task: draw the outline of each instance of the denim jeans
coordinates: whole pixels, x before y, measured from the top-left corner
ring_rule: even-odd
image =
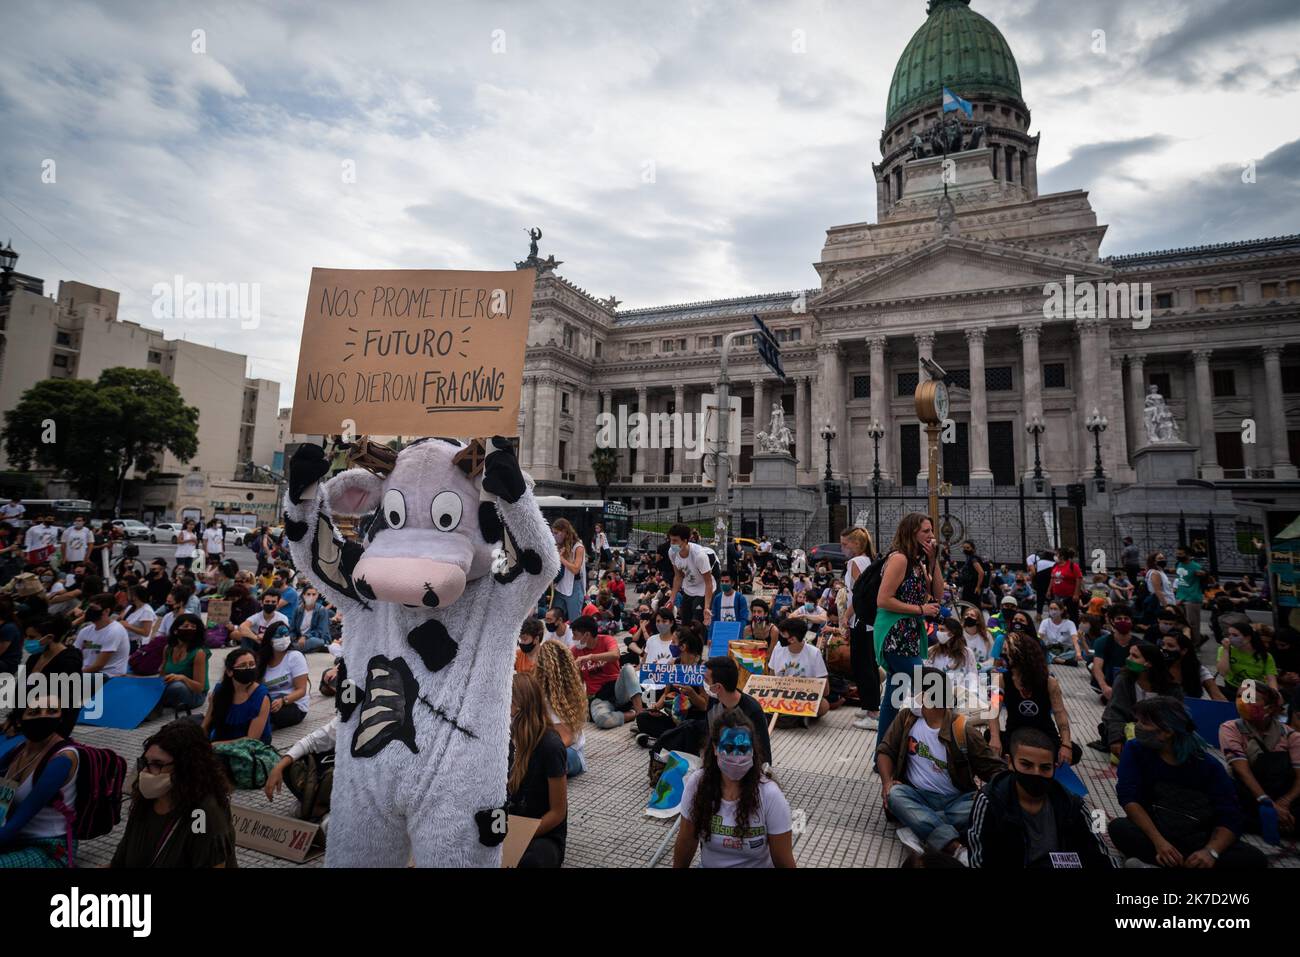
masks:
[[[201,707],[206,700],[207,694],[203,691],[192,691],[183,681],[175,681],[165,684],[160,703],[162,707],[185,710],[186,709],[192,710]]]
[[[915,669],[923,665],[923,660],[919,657],[911,657],[886,651],[883,656],[887,675],[880,707],[877,736],[878,741],[884,738],[890,724],[899,710],[898,706],[905,697],[911,694],[911,680]]]
[[[311,635],[304,635],[295,640],[295,646],[300,652],[307,653],[313,652],[325,647],[327,643],[324,639]],[[301,646],[297,645],[299,641],[303,642]]]
[[[567,762],[566,773],[566,777],[573,777],[582,774],[586,769],[585,757],[583,752],[572,746],[566,747],[566,758]]]
[[[632,699],[640,693],[639,670],[631,665],[624,665],[621,669],[614,688],[614,703],[598,697],[590,698],[590,715],[593,722],[602,729],[619,727],[624,724],[623,709],[631,707]]]
[[[889,791],[888,803],[890,811],[897,817],[902,825],[908,827],[932,850],[941,851],[964,834],[969,828],[975,792],[946,796],[919,790],[905,783],[897,783]]]

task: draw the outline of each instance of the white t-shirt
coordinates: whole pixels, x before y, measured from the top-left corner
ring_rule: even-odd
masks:
[[[84,561],[94,540],[93,532],[84,525],[79,529],[74,526],[70,527],[63,532],[62,542],[65,562],[70,563]]]
[[[938,730],[930,728],[923,717],[918,717],[912,726],[907,746],[910,754],[906,771],[907,783],[918,790],[948,797],[955,796],[959,791],[952,782],[948,769],[946,747],[939,738]]]
[[[684,558],[680,553],[680,547],[670,547],[669,552],[670,561],[674,568],[682,573],[683,578],[681,590],[683,594],[694,597],[703,597],[705,593],[705,576],[710,574],[709,552],[702,546],[696,543],[687,543],[688,553]]]
[[[266,629],[278,621],[283,623],[287,626],[289,623],[286,617],[277,610],[268,620],[263,611],[251,616],[246,620],[250,627],[257,636],[262,636]]]
[[[126,623],[134,625],[144,625],[157,620],[157,615],[153,608],[146,602],[137,609],[129,613],[125,619]],[[142,636],[136,638],[137,641],[142,640]]]
[[[16,525],[17,521],[21,519],[25,512],[25,507],[20,503],[5,503],[0,509],[0,518],[11,525]]]
[[[992,644],[990,640],[977,633],[973,635],[969,633],[964,634],[968,648],[974,656],[978,667],[982,668],[991,656]]]
[[[773,649],[769,664],[769,672],[774,675],[813,678],[824,678],[829,674],[819,649],[805,641],[803,648],[797,655],[791,653],[789,648],[778,643]]]
[[[789,803],[775,782],[761,777],[759,788],[759,805],[748,823],[748,833],[742,837],[738,835],[736,816],[738,802],[722,800],[711,822],[709,839],[701,844],[701,863],[704,868],[741,867],[752,868],[773,868],[767,835],[789,834],[792,825]],[[691,771],[685,780],[681,805],[681,814],[690,820],[702,770]]]
[[[203,534],[204,546],[207,554],[218,554],[222,553],[224,546],[224,534],[221,528],[217,527],[210,527],[205,530]]]
[[[294,683],[297,677],[308,675],[308,667],[305,657],[300,651],[290,649],[278,665],[268,666],[263,681],[272,700],[286,696],[294,690]],[[306,713],[310,703],[310,681],[308,681],[306,692],[303,697],[292,703]]]
[[[34,525],[27,530],[25,538],[25,547],[27,551],[56,546],[58,542],[59,532],[54,526]]]
[[[1040,623],[1038,631],[1039,636],[1048,647],[1064,646],[1068,647],[1072,645],[1072,640],[1078,631],[1074,622],[1063,616],[1059,623],[1054,621],[1049,617],[1044,617]]]
[[[720,621],[733,622],[737,620],[735,611],[736,597],[736,593],[734,590],[730,594],[722,593],[720,601]]]
[[[177,533],[177,542],[174,554],[176,558],[187,558],[192,556],[197,537],[194,532],[183,529]]]
[[[645,644],[645,661],[646,665],[661,664],[670,664],[675,660],[670,648],[670,639],[655,633],[647,638]]]
[[[846,591],[846,597],[847,627],[852,628],[856,623],[856,617],[852,612],[852,598],[853,586],[858,577],[864,573],[870,567],[871,561],[867,556],[857,556],[847,562],[844,580]],[[872,630],[872,625],[868,623],[868,629]]]
[[[939,646],[940,648],[930,662],[932,666],[951,674],[973,673],[977,670],[978,662],[975,653],[967,650],[963,658],[958,658],[945,646]]]
[[[585,746],[585,725],[573,730],[576,730],[576,737],[569,746],[581,754]],[[556,711],[547,704],[547,709],[550,722],[554,725],[562,723],[562,720]]]
[[[163,617],[154,635],[169,635],[173,621],[176,616],[174,612],[168,611]]]
[[[108,664],[99,672],[106,677],[115,677],[127,674],[130,645],[128,632],[119,621],[111,621],[105,628],[97,628],[92,624],[85,625],[79,632],[73,644],[82,651],[85,665],[92,664],[101,653],[108,651],[111,655]]]

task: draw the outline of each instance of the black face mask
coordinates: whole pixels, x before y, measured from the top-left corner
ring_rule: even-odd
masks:
[[[273,614],[276,610],[276,605],[263,605],[263,610],[265,614]]]
[[[57,729],[59,722],[58,718],[41,717],[43,718],[24,718],[19,728],[26,738],[33,743],[39,743],[48,739]]]
[[[235,681],[242,684],[251,684],[256,681],[257,673],[256,668],[241,668],[233,670],[232,674]]]
[[[1161,649],[1162,657],[1167,661],[1173,661],[1178,659],[1180,654],[1179,649]]]
[[[787,647],[789,644],[789,640],[785,635],[781,635],[777,638],[779,642],[782,647]]]
[[[1039,798],[1045,796],[1050,786],[1051,778],[1015,771],[1017,783],[1030,797]]]
[[[518,646],[522,651],[526,653],[530,653],[536,646],[536,642],[530,642],[526,644],[521,642]]]

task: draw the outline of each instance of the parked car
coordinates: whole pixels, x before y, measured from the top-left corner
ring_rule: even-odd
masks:
[[[810,571],[819,563],[823,561],[829,562],[832,569],[843,571],[846,566],[846,559],[841,545],[837,543],[824,543],[813,546],[808,552],[808,562]]]
[[[176,544],[179,538],[179,534],[183,529],[183,525],[176,523],[159,523],[150,530],[149,538],[150,542],[157,543],[159,542]]]
[[[245,526],[239,526],[227,525],[224,530],[226,539],[238,547],[246,544],[256,532],[255,527]]]
[[[138,520],[132,519],[113,519],[110,524],[121,529],[128,539],[132,540],[141,539],[149,539],[151,534],[150,528]]]

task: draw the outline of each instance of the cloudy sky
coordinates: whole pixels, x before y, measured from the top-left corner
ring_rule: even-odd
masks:
[[[250,355],[250,374],[281,380],[284,405],[291,393],[307,283],[312,266],[507,268],[527,253],[526,226],[543,227],[542,254],[555,253],[565,277],[602,298],[613,293],[633,307],[811,286],[826,227],[876,219],[872,174],[893,64],[925,16],[925,0],[574,2],[284,2],[280,3],[5,3],[0,48],[0,234],[20,251],[19,271],[43,277],[50,293],[65,278],[120,290],[123,317]],[[1086,188],[1108,232],[1104,255],[1297,232],[1300,195],[1300,2],[1287,0],[973,0],[1010,40],[1040,143],[1041,191]],[[260,283],[261,326],[153,318],[151,288],[179,274],[188,281]],[[1256,163],[1256,183],[1241,182],[1245,163]],[[51,159],[55,182],[41,181]]]

